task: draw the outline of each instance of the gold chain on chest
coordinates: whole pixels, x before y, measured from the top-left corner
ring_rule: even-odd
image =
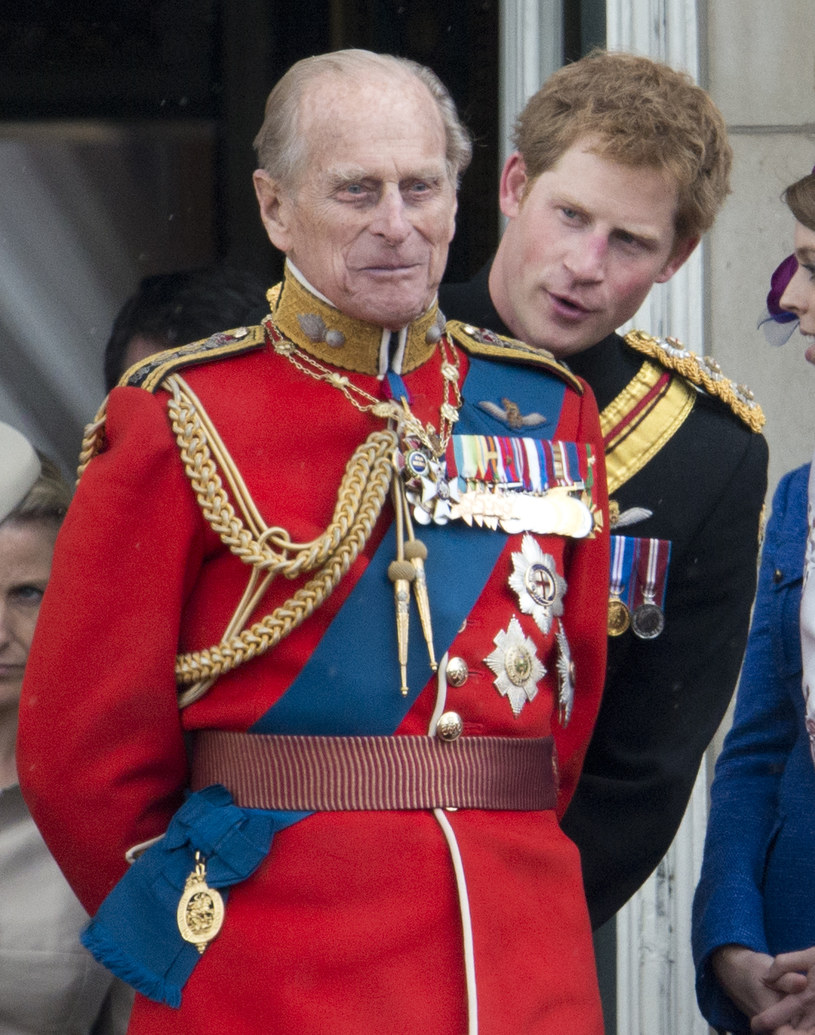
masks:
[[[303,374],[315,380],[324,382],[341,392],[355,409],[393,422],[402,438],[411,435],[416,436],[437,459],[444,454],[462,405],[460,389],[460,363],[457,351],[450,346],[445,336],[441,336],[438,345],[442,359],[440,371],[444,382],[444,398],[440,407],[438,432],[429,423],[423,424],[411,411],[405,398],[401,402],[376,398],[339,370],[330,368],[281,334],[269,319],[264,324],[276,353],[286,359]]]
[[[402,695],[408,695],[407,677],[410,595],[415,597],[431,669],[437,670],[425,566],[427,551],[425,544],[415,537],[410,512],[412,503],[426,524],[430,519],[422,507],[426,486],[446,484],[446,450],[462,404],[459,355],[442,334],[438,343],[441,359],[440,369],[444,385],[437,432],[430,423],[424,424],[411,412],[406,396],[402,396],[401,401],[377,399],[339,370],[332,369],[279,333],[270,319],[263,322],[275,351],[307,376],[326,383],[339,390],[356,409],[388,420],[398,435],[398,443],[392,454],[393,469],[400,474],[393,479],[393,502],[396,527],[397,553],[387,570],[394,587],[397,642]],[[415,464],[417,456],[421,458],[422,473],[416,486],[416,472],[409,459]]]

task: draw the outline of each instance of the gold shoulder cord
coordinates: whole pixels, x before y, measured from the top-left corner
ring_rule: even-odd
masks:
[[[286,529],[266,526],[231,456],[196,395],[178,374],[173,374],[161,385],[170,392],[168,410],[185,470],[205,519],[224,544],[252,569],[248,583],[219,644],[177,656],[175,670],[178,684],[188,687],[179,694],[180,709],[201,698],[219,676],[276,646],[326,600],[364,548],[387,497],[393,474],[392,458],[398,442],[396,432],[387,428],[372,433],[357,449],[345,468],[333,517],[323,534],[307,544],[293,543]],[[317,574],[274,611],[248,628],[244,625],[277,574],[290,579],[319,568]],[[79,476],[95,454],[103,449],[105,405],[86,429],[80,456]],[[239,517],[224,488],[219,467],[240,510]]]
[[[398,441],[393,430],[373,432],[351,457],[343,476],[332,521],[321,536],[307,544],[293,544],[286,529],[265,525],[237,468],[203,408],[188,385],[176,373],[165,383],[171,394],[168,408],[185,469],[204,517],[227,547],[253,569],[248,584],[219,645],[178,656],[176,663],[177,683],[190,687],[179,695],[179,706],[183,708],[204,695],[217,677],[270,649],[293,631],[325,601],[356,559],[366,543],[386,499],[392,476],[392,456]],[[315,576],[268,616],[244,629],[245,622],[276,575],[292,578],[322,566]],[[243,520],[235,513],[216,468],[220,467],[243,514]]]
[[[77,484],[91,459],[105,449],[105,426],[107,403],[107,396],[95,415],[93,421],[85,426],[80,451],[76,478]]]

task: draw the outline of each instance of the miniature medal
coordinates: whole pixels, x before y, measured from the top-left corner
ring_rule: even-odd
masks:
[[[595,520],[591,508],[579,497],[551,490],[541,495],[518,491],[495,491],[485,487],[458,491],[449,511],[450,519],[462,519],[468,524],[495,528],[499,526],[509,534],[529,532],[567,536],[573,538],[585,538],[593,531]]]
[[[531,535],[525,534],[522,541],[521,551],[512,553],[513,571],[509,577],[509,585],[517,595],[521,612],[531,615],[540,630],[545,634],[549,632],[553,617],[563,614],[563,597],[566,591],[566,580],[558,573],[554,557],[545,553]]]
[[[177,908],[177,925],[182,938],[195,945],[201,955],[207,946],[219,934],[224,918],[224,900],[218,891],[207,884],[205,863],[200,853],[196,851],[195,855],[196,867],[186,880],[185,887]]]
[[[639,638],[648,640],[658,637],[663,630],[665,623],[664,612],[653,600],[646,597],[643,603],[638,606],[631,617],[631,626],[633,631]]]
[[[608,603],[607,630],[609,636],[615,637],[624,634],[630,626],[631,622],[630,612],[624,602],[617,596],[611,596]]]
[[[568,499],[567,522],[567,530],[563,533],[573,538],[587,538],[594,528],[594,518],[590,506],[580,497],[569,495]]]
[[[595,524],[590,492],[586,491],[586,481],[581,472],[581,463],[591,469],[593,458],[585,457],[586,447],[573,442],[506,436],[460,435],[453,437],[453,454],[448,464],[459,493],[450,506],[450,517],[463,519],[467,524],[494,529],[499,527],[509,534],[528,532],[583,538],[591,534]]]
[[[508,698],[514,714],[517,717],[525,703],[534,699],[538,691],[537,683],[543,678],[547,670],[537,657],[534,642],[523,634],[523,630],[517,619],[513,616],[506,631],[501,631],[493,638],[497,648],[484,660],[496,676],[494,681],[499,693]]]
[[[658,637],[664,629],[665,619],[662,607],[656,602],[657,598],[661,600],[664,596],[670,550],[670,542],[656,539],[641,539],[636,541],[637,556],[636,567],[638,582],[638,590],[642,595],[641,602],[636,605],[631,616],[631,629],[638,638],[648,640]]]
[[[622,536],[611,536],[611,543],[612,551],[610,581],[610,598],[608,604],[607,629],[608,635],[615,637],[623,634],[630,627],[630,613],[628,608],[621,598],[628,575],[628,569],[626,565],[626,555],[631,552],[626,548],[631,541]]]

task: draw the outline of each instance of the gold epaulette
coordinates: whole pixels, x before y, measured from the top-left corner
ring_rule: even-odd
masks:
[[[183,346],[177,349],[158,352],[127,369],[120,379],[117,386],[131,386],[140,387],[152,393],[157,391],[166,377],[185,367],[211,362],[219,359],[241,355],[260,347],[265,343],[265,334],[261,326],[235,328]],[[85,428],[79,456],[77,475],[78,481],[91,459],[105,448],[105,426],[107,403],[107,396],[94,418]]]
[[[208,338],[187,344],[177,349],[158,352],[128,369],[120,379],[118,385],[139,387],[154,393],[165,377],[183,368],[241,355],[262,346],[265,340],[263,328],[258,326],[236,328],[215,334]]]
[[[625,343],[636,351],[654,360],[664,367],[679,374],[697,388],[719,399],[754,432],[760,432],[765,423],[766,419],[751,390],[730,380],[723,374],[720,366],[716,360],[708,356],[700,357],[674,338],[658,339],[635,329],[624,336]]]
[[[470,354],[500,359],[504,361],[536,366],[549,372],[561,379],[579,394],[583,395],[583,386],[579,379],[573,374],[548,351],[530,346],[518,340],[500,335],[495,332],[455,320],[448,320],[444,330]]]

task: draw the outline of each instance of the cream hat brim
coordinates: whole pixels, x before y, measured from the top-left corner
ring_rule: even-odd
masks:
[[[4,520],[22,501],[40,476],[41,468],[39,457],[31,444],[18,430],[0,421],[0,521]]]

